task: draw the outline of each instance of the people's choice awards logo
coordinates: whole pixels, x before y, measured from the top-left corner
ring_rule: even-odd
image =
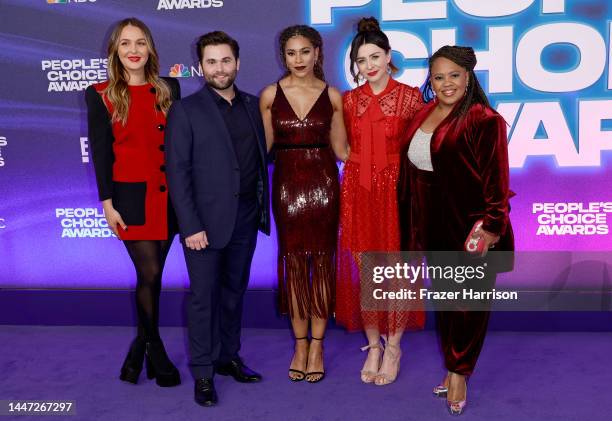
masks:
[[[612,118],[612,101],[609,96],[612,85],[612,37],[608,18],[610,1],[572,2],[565,0],[520,0],[510,1],[454,0],[417,1],[381,0],[378,7],[380,20],[394,50],[403,56],[398,81],[414,86],[420,86],[427,76],[426,58],[443,45],[455,45],[473,36],[479,39],[476,55],[478,59],[475,71],[486,72],[486,93],[510,127],[508,150],[510,168],[524,168],[531,159],[554,160],[557,167],[602,167],[602,155],[612,150],[612,131],[605,127]],[[328,37],[344,38],[349,14],[342,12],[374,2],[364,0],[311,0],[306,14],[310,16],[309,24],[324,29]],[[352,85],[350,70],[350,43],[343,42],[340,59],[344,60],[346,82]],[[472,35],[458,31],[460,27],[471,28]],[[546,131],[546,136],[538,136],[540,125]],[[586,3],[593,4],[589,8],[588,14],[581,6]]]
[[[61,238],[108,238],[114,236],[112,232],[108,227],[107,221],[104,216],[103,210],[96,208],[57,208],[55,211],[56,218],[60,220],[62,231]]]
[[[159,0],[157,10],[192,9],[197,9],[218,8],[223,7],[223,0]]]
[[[77,3],[75,4],[84,3],[93,3],[97,1],[95,0],[47,0],[47,3],[50,4],[62,4]]]
[[[0,167],[3,167],[5,164],[5,160],[2,154],[2,148],[6,146],[7,146],[8,142],[7,143],[7,138],[3,136],[0,136]]]
[[[192,75],[191,74],[188,68],[183,64],[174,64],[170,69],[169,76],[172,77],[189,77]]]
[[[532,203],[532,214],[537,215],[538,228],[535,235],[556,236],[601,235],[608,235],[609,229],[607,218],[608,214],[612,212],[612,202],[572,202],[568,203],[562,202],[557,203]]]
[[[92,84],[101,82],[107,79],[107,58],[93,58],[91,59],[63,59],[41,60],[41,70],[46,73],[47,78],[49,82],[48,88],[48,92],[65,92],[82,91]]]

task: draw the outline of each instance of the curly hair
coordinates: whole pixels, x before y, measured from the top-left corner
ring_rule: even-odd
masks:
[[[320,80],[325,81],[323,66],[324,55],[323,54],[323,41],[319,32],[315,29],[306,25],[294,25],[284,29],[279,36],[280,61],[286,66],[285,55],[286,45],[289,40],[290,39],[297,36],[301,36],[309,40],[313,47],[319,50],[318,58],[314,65],[314,75]],[[290,73],[287,69],[285,76],[286,76]]]

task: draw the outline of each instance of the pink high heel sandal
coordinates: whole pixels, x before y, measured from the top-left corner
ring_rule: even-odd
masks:
[[[375,380],[378,373],[378,369],[380,368],[382,357],[382,351],[385,351],[383,346],[380,342],[376,342],[378,343],[369,344],[361,348],[360,347],[361,351],[368,351],[372,349],[377,349],[381,351],[379,356],[378,361],[376,372],[369,370],[361,369],[361,378],[362,382],[367,383],[373,383]],[[364,369],[367,362],[367,358],[364,364]]]
[[[386,342],[386,347],[384,355],[388,355],[391,357],[393,362],[391,367],[391,371],[386,373],[379,370],[375,380],[375,384],[379,386],[387,385],[393,383],[396,379],[399,373],[400,367],[400,361],[402,354],[400,346],[396,345]],[[383,362],[381,365],[381,369],[384,364],[384,356],[383,357]]]
[[[467,382],[468,376],[464,376],[464,380],[466,385],[464,400],[451,401],[447,400],[447,407],[450,414],[454,416],[458,416],[462,414],[465,410],[467,403]],[[449,387],[450,385],[450,379],[449,381]]]

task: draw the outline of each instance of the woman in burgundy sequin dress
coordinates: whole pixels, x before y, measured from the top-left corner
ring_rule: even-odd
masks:
[[[298,25],[287,28],[281,33],[279,42],[281,58],[287,69],[286,75],[277,83],[269,86],[263,91],[260,104],[269,148],[274,144],[276,157],[273,178],[272,201],[278,239],[278,275],[281,312],[290,316],[296,341],[294,356],[290,365],[289,376],[292,381],[305,380],[312,383],[322,380],[324,376],[322,346],[326,325],[334,304],[335,258],[337,239],[339,200],[339,188],[336,156],[344,161],[348,154],[342,112],[341,97],[338,91],[324,83],[322,42],[319,32],[307,26]],[[307,340],[310,323],[312,343]]]

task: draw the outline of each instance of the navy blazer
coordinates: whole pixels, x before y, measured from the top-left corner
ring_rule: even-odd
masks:
[[[234,227],[239,203],[240,171],[233,144],[224,120],[210,92],[205,86],[199,91],[179,101],[173,103],[168,114],[165,136],[166,166],[169,191],[178,219],[181,236],[187,237],[201,231],[206,231],[209,246],[215,248],[225,247],[230,240]],[[259,229],[266,234],[270,234],[269,189],[265,135],[257,97],[236,89],[236,95],[240,95],[249,116],[258,145],[259,157],[259,171],[257,195],[260,212],[260,220]]]

